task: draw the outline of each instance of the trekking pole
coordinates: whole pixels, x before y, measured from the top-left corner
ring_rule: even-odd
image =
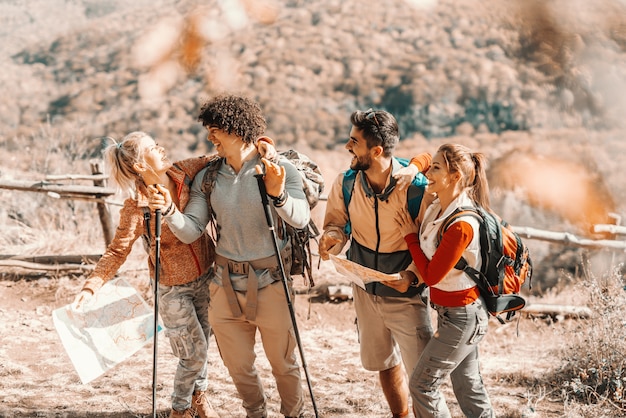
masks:
[[[278,238],[276,232],[267,194],[265,184],[263,180],[263,174],[255,174],[260,192],[265,214],[266,220],[273,239],[274,248],[282,280],[283,287],[285,292],[287,303],[301,359],[311,399],[312,404],[316,418],[318,418],[318,411],[314,396],[306,362],[299,333],[295,314],[289,290],[287,278],[278,243]]]
[[[161,210],[156,208],[155,213],[155,262],[154,285],[154,305],[153,352],[153,371],[152,394],[152,412],[153,418],[157,417],[156,387],[157,381],[157,364],[158,330],[158,309],[159,292],[158,288],[159,284],[160,264],[160,252],[161,230]]]

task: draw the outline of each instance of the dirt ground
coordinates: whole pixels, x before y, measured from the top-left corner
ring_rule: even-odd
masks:
[[[152,415],[152,344],[148,344],[133,356],[88,384],[82,385],[64,349],[52,322],[52,311],[70,302],[82,283],[82,278],[63,277],[32,280],[0,280],[0,413],[0,417],[144,417]],[[375,373],[365,371],[360,364],[352,301],[331,301],[319,290],[329,283],[332,275],[325,266],[317,273],[317,292],[312,296],[298,292],[295,301],[299,330],[319,417],[390,417]],[[542,375],[549,372],[556,364],[552,350],[561,347],[563,337],[577,321],[567,320],[554,323],[525,316],[520,320],[503,325],[492,319],[488,335],[481,345],[482,372],[493,403],[499,417],[565,417],[563,403],[540,384]],[[221,417],[243,417],[244,413],[231,380],[221,361],[213,338],[210,347],[210,401]],[[169,401],[176,364],[167,340],[161,333],[158,344],[158,416],[168,417]],[[257,344],[257,365],[266,389],[270,417],[279,416],[279,397],[261,346]],[[150,301],[145,271],[139,270],[120,273]],[[454,417],[462,416],[447,382],[443,388]],[[307,396],[305,416],[314,417],[312,403]],[[305,290],[301,279],[296,277],[296,289]],[[303,389],[308,393],[304,372]]]

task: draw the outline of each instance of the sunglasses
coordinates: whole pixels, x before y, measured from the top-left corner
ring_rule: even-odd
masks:
[[[383,137],[380,124],[376,116],[376,111],[371,108],[368,108],[364,113],[365,119],[369,120],[373,120],[376,126],[379,138],[380,139],[383,144],[384,142],[384,137]]]

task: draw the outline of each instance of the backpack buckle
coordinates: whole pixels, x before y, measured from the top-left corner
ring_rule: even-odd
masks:
[[[238,262],[230,261],[228,262],[229,266],[229,270],[231,273],[243,275],[247,275],[248,273],[249,267],[249,263],[247,262]]]

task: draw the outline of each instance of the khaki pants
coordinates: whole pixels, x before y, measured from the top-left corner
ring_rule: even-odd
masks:
[[[211,303],[209,309],[209,319],[224,363],[242,400],[248,418],[266,418],[266,400],[261,382],[254,364],[255,360],[255,353],[254,349],[257,329],[259,331],[266,356],[271,366],[281,400],[281,414],[288,416],[299,416],[303,406],[303,400],[300,371],[295,352],[297,344],[282,283],[278,281],[259,290],[257,296],[256,319],[248,320],[243,314],[238,317],[234,317],[223,288],[215,283],[210,284]],[[246,306],[246,294],[242,292],[235,292],[240,306]]]

